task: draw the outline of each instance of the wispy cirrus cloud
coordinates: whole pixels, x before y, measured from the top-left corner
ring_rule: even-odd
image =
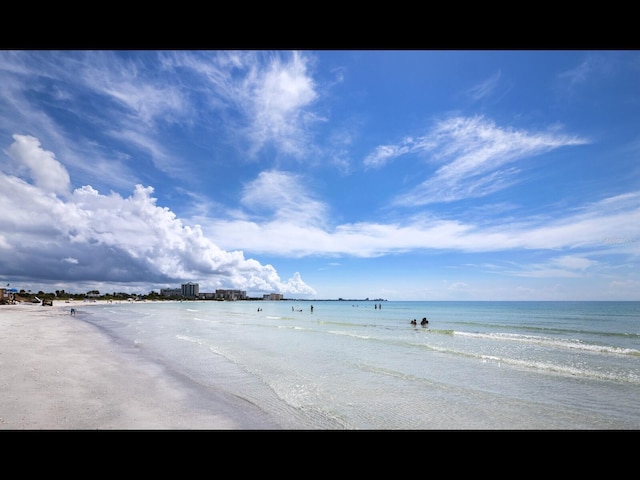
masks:
[[[489,78],[479,84],[475,85],[467,91],[468,96],[473,100],[476,101],[483,99],[492,94],[496,89],[499,83],[501,76],[501,72],[499,71],[493,75]]]
[[[94,51],[62,52],[45,51],[41,52],[8,52],[0,58],[0,100],[12,102],[3,106],[8,112],[14,111],[12,130],[16,133],[49,139],[50,144],[65,160],[65,164],[89,171],[108,161],[113,171],[110,175],[103,169],[103,180],[111,177],[116,185],[120,176],[132,177],[118,151],[140,152],[140,158],[149,158],[157,168],[171,177],[181,177],[183,173],[180,145],[170,146],[164,141],[175,124],[188,131],[199,129],[198,138],[206,138],[209,130],[215,133],[224,128],[227,143],[253,157],[264,149],[272,146],[281,154],[299,158],[311,149],[312,126],[323,119],[311,108],[318,97],[314,80],[309,70],[313,57],[303,52],[229,51],[150,51],[128,56],[126,52]],[[50,109],[62,108],[71,116],[82,118],[86,129],[120,142],[122,148],[107,152],[99,148],[98,143],[89,144],[79,132],[62,132],[46,108],[33,109],[30,99],[36,93]],[[140,159],[130,158],[129,162],[140,167]],[[83,158],[92,158],[90,167]],[[60,138],[58,145],[51,142],[54,138]],[[184,78],[190,79],[186,89]]]
[[[165,68],[186,69],[201,79],[201,93],[206,93],[207,102],[203,106],[225,119],[230,134],[242,136],[243,140],[240,144],[249,142],[248,152],[253,156],[263,148],[270,145],[276,146],[280,152],[298,157],[303,155],[310,139],[310,126],[322,119],[310,108],[318,97],[315,83],[309,71],[310,56],[296,51],[282,52],[228,51],[199,53],[189,52],[179,52],[164,56]]]
[[[397,145],[378,146],[364,161],[364,166],[380,168],[400,156],[410,153],[428,156],[430,162],[441,165],[434,173],[410,191],[397,196],[392,203],[396,206],[418,206],[484,196],[512,185],[518,181],[517,175],[521,171],[515,166],[508,165],[563,147],[587,144],[588,140],[580,137],[546,132],[535,132],[499,127],[493,122],[481,116],[470,117],[454,117],[438,122],[427,135],[417,138],[407,138]]]
[[[601,265],[598,261],[592,260],[584,256],[567,255],[554,257],[543,263],[520,265],[518,269],[504,269],[501,273],[513,276],[543,278],[575,278],[582,277],[587,274],[592,268]]]

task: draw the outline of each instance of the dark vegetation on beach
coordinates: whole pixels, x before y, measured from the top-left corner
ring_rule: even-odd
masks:
[[[165,300],[170,298],[160,296],[160,294],[155,292],[151,292],[147,295],[139,295],[122,292],[115,292],[101,295],[98,290],[94,290],[84,293],[69,293],[64,290],[58,290],[51,292],[38,291],[37,293],[27,290],[22,289],[15,293],[8,293],[4,289],[0,289],[4,295],[0,295],[0,304],[9,304],[17,302],[26,303],[42,303],[48,305],[54,300],[62,301],[77,300],[127,300],[132,297],[137,300]]]
[[[154,301],[166,300],[177,301],[194,301],[203,299],[176,295],[166,296],[154,291],[152,291],[145,295],[122,292],[116,292],[100,294],[99,290],[92,290],[85,293],[70,293],[63,290],[58,290],[46,293],[42,290],[35,293],[30,290],[21,289],[10,297],[4,288],[0,295],[0,304],[9,304],[17,302],[28,303],[41,303],[44,301],[47,305],[54,300],[62,301],[77,300],[95,300],[118,301],[133,299],[137,301],[153,300]],[[279,301],[311,301],[315,302],[328,301],[365,302],[386,302],[386,299],[379,298],[371,299],[367,298],[361,299],[347,299],[343,298],[331,299],[313,299],[283,298]],[[261,301],[265,298],[259,297],[248,297],[242,300],[251,301]],[[216,299],[212,301],[220,301]]]

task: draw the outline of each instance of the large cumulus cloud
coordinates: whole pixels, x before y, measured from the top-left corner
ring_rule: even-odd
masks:
[[[114,284],[174,285],[184,281],[195,281],[201,284],[201,291],[212,291],[218,288],[233,288],[256,292],[278,292],[286,294],[315,294],[314,289],[305,284],[297,272],[289,281],[282,281],[273,265],[263,265],[257,260],[245,258],[243,252],[222,250],[205,236],[199,225],[187,225],[169,209],[157,205],[150,186],[137,185],[130,196],[124,197],[116,193],[103,194],[89,185],[70,191],[70,180],[67,171],[51,152],[44,150],[36,138],[24,135],[13,135],[14,143],[6,150],[13,163],[13,171],[20,172],[21,177],[0,172],[0,208],[4,213],[0,228],[0,268],[6,276],[14,278],[30,278],[45,283],[56,282]]]

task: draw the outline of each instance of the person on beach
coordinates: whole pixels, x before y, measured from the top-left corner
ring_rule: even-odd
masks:
[[[76,312],[75,308],[71,308],[70,310],[70,314],[71,316],[75,316]]]
[[[412,325],[417,325],[417,323],[416,319],[413,319],[411,322]]]
[[[311,305],[310,308],[311,313],[313,313],[313,309],[314,309],[313,305]]]
[[[428,321],[425,316],[424,318],[423,316],[422,322],[421,320],[421,325],[424,326],[428,325]]]

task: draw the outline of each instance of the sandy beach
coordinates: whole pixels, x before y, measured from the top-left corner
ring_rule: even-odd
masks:
[[[0,305],[0,430],[119,429],[202,429],[213,430],[278,428],[255,406],[235,398],[228,398],[219,392],[207,391],[173,375],[162,366],[151,362],[136,354],[135,348],[116,344],[90,324],[80,319],[91,308],[91,304],[54,302],[53,307],[34,304]],[[70,315],[71,306],[77,310],[76,316]]]

